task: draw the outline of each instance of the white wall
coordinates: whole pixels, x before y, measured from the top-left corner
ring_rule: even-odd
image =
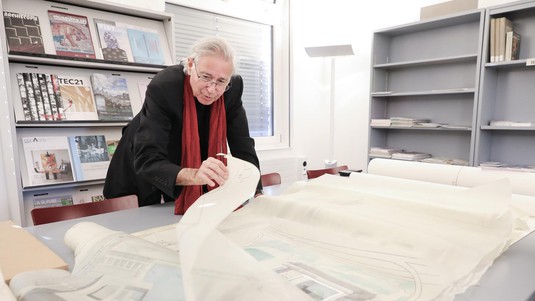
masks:
[[[376,30],[418,21],[421,7],[443,2],[443,0],[385,0],[367,1],[365,9],[360,1],[340,0],[322,1],[290,0],[290,17],[292,29],[291,62],[291,82],[292,122],[293,130],[291,143],[294,151],[308,159],[308,168],[324,168],[324,160],[328,158],[329,98],[329,87],[330,69],[329,58],[311,58],[306,55],[303,47],[352,43],[356,56],[336,58],[336,98],[335,146],[334,153],[339,165],[346,164],[355,169],[366,169],[367,163],[368,124],[371,51],[372,33]],[[480,8],[509,2],[505,0],[480,1]]]
[[[316,58],[309,58],[304,51],[304,46],[316,46],[347,43],[354,44],[355,56],[337,58],[336,91],[335,158],[342,164],[347,164],[354,169],[366,167],[368,116],[371,41],[373,31],[418,20],[420,7],[442,2],[442,0],[382,0],[368,1],[364,9],[361,1],[342,0],[320,1],[298,0],[290,0],[292,29],[291,52],[291,77],[291,141],[292,149],[259,152],[260,159],[273,161],[278,157],[287,158],[291,156],[307,158],[309,168],[323,168],[323,161],[328,157],[329,99],[330,64],[328,59]],[[243,5],[245,0],[227,0],[217,6],[218,0],[174,0],[180,4],[194,4],[215,7],[224,6],[235,10],[238,6],[243,12],[259,10],[258,6]],[[10,209],[6,193],[6,179],[15,175],[0,165],[0,208],[0,220],[10,219]],[[510,2],[506,0],[479,0],[479,7],[485,7]],[[7,125],[3,130],[2,134],[10,135]],[[12,145],[0,145],[5,151]],[[148,3],[140,0],[135,3]],[[6,138],[0,141],[10,141]],[[265,11],[261,6],[260,10]]]

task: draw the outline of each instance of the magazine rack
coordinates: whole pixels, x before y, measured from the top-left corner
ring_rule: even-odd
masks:
[[[7,104],[0,111],[9,120],[3,120],[2,129],[9,129],[12,148],[6,149],[5,160],[6,175],[11,172],[14,176],[8,180],[7,191],[12,217],[15,222],[22,225],[31,224],[30,211],[35,207],[64,205],[102,200],[102,187],[110,158],[121,136],[121,129],[142,108],[146,87],[154,75],[165,67],[174,63],[173,54],[170,44],[172,33],[172,14],[110,4],[99,1],[87,1],[1,0],[5,30],[1,30],[0,40],[7,42],[2,47],[3,72],[5,76]],[[112,81],[119,81],[120,85],[108,83]],[[109,88],[121,86],[122,90]]]

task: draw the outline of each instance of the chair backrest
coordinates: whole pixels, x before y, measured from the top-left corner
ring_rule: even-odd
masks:
[[[261,180],[263,188],[264,187],[268,186],[277,185],[281,184],[281,176],[279,173],[273,172],[275,173],[269,173],[261,175]]]
[[[138,200],[136,195],[129,195],[127,196],[119,197],[96,202],[78,204],[55,207],[34,208],[31,212],[31,215],[34,225],[38,225],[82,217],[94,215],[138,207]]]
[[[322,175],[327,174],[338,174],[339,171],[348,169],[348,166],[346,165],[341,165],[343,166],[339,166],[330,168],[311,170],[307,170],[307,178],[310,179],[316,178]]]

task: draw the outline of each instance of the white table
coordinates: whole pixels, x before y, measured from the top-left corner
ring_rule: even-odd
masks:
[[[532,233],[513,245],[503,254],[495,262],[483,276],[479,284],[471,287],[463,294],[457,296],[453,301],[535,301],[535,296],[531,296],[535,291],[535,233]],[[74,263],[74,257],[72,252],[63,242],[63,238],[66,231],[75,224],[82,221],[92,221],[110,229],[131,233],[160,226],[168,225],[179,221],[181,217],[173,214],[173,203],[166,203],[157,205],[125,210],[99,215],[25,228],[31,233],[36,236],[67,262],[71,270]],[[275,193],[275,188],[270,192]]]

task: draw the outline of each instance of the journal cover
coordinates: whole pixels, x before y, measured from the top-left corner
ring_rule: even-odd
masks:
[[[74,182],[74,177],[71,162],[71,157],[67,137],[61,136],[55,137],[23,137],[22,141],[28,176],[28,181],[25,182],[25,186],[29,186],[46,185],[67,182]]]
[[[95,23],[98,33],[100,45],[104,60],[127,62],[134,62],[126,28],[126,25],[112,21],[103,20],[99,19],[95,19]]]
[[[43,54],[45,53],[39,20],[39,17],[33,15],[15,12],[11,12],[3,11],[6,36],[9,52],[15,52],[34,53]]]
[[[58,78],[59,88],[62,100],[63,114],[66,120],[98,120],[98,116],[93,96],[91,89],[90,78],[82,76],[62,76]]]
[[[126,78],[114,75],[109,76],[104,74],[97,73],[93,73],[90,77],[97,110],[99,119],[104,121],[125,120],[131,120],[133,115]]]
[[[88,20],[86,16],[77,15],[54,11],[49,10],[48,13],[55,48],[57,55],[66,56],[86,58],[96,58],[91,35],[90,29],[88,25]]]
[[[73,163],[77,181],[81,181],[99,179],[105,179],[110,160],[108,153],[106,140],[104,135],[88,135],[86,136],[72,136],[68,137],[70,149],[73,155]]]
[[[129,26],[127,29],[130,44],[135,62],[139,63],[152,64],[163,65],[164,63],[163,54],[158,33],[154,30],[139,27]]]

